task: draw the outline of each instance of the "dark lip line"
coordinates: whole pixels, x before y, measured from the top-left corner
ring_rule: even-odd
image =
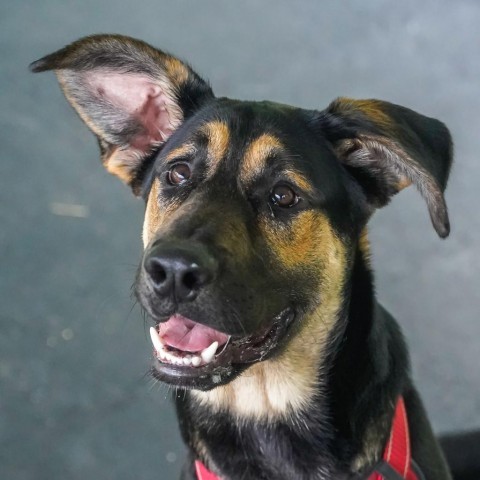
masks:
[[[171,371],[171,376],[190,377],[200,377],[206,375],[213,374],[217,371],[228,369],[235,365],[246,365],[258,362],[264,360],[278,345],[281,338],[284,337],[296,316],[296,313],[293,307],[288,307],[274,317],[273,325],[264,332],[258,335],[242,336],[244,337],[233,336],[219,355],[215,357],[209,364],[197,367],[181,366],[161,362],[155,356],[152,368],[153,375],[156,376],[157,366],[164,371]],[[242,357],[242,353],[249,349],[251,345],[250,354]],[[265,351],[261,352],[262,347],[266,347]],[[282,324],[285,319],[289,320]],[[274,337],[270,339],[269,345],[269,337]]]

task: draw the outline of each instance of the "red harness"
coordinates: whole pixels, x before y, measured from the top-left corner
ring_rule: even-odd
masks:
[[[391,431],[389,439],[384,451],[383,460],[368,478],[368,480],[388,480],[398,478],[406,480],[420,480],[413,468],[411,456],[408,421],[403,397],[400,397],[397,403]],[[207,469],[202,462],[197,460],[195,465],[197,480],[219,480],[221,479]]]
[[[400,397],[397,403],[394,417],[389,439],[383,454],[383,463],[387,465],[395,471],[402,479],[409,480],[419,480],[419,479],[413,468],[412,463],[409,431],[407,415],[403,397]],[[383,472],[379,473],[375,470],[367,480],[381,480],[385,478]]]

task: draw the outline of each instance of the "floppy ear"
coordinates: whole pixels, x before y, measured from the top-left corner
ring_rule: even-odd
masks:
[[[30,68],[34,73],[54,69],[66,97],[83,120],[98,138],[103,163],[108,171],[118,176],[136,191],[142,167],[153,151],[164,143],[183,121],[204,103],[214,97],[208,84],[192,71],[190,67],[179,60],[136,39],[118,35],[93,35],[79,40],[31,64]]]
[[[426,117],[404,107],[377,100],[356,100],[345,98],[339,98],[330,104],[328,108],[317,115],[315,122],[332,145],[339,159],[362,187],[371,206],[377,208],[386,205],[392,196],[412,183],[416,186],[426,201],[433,225],[439,236],[443,238],[448,236],[450,229],[447,208],[443,194],[452,161],[452,141],[448,130],[445,125],[437,120]]]

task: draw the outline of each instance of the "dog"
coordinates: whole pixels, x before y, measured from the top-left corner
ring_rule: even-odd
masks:
[[[335,99],[325,110],[308,110],[266,101],[250,102],[215,97],[209,84],[182,61],[139,40],[119,35],[93,35],[79,40],[31,64],[32,72],[54,70],[65,96],[97,138],[104,167],[125,182],[146,204],[143,232],[144,254],[135,280],[136,297],[154,323],[151,332],[154,349],[153,377],[175,387],[175,400],[181,431],[189,452],[181,478],[237,480],[390,479],[446,480],[452,478],[410,376],[408,353],[398,324],[376,300],[367,231],[368,218],[402,189],[413,184],[424,198],[435,230],[442,239],[449,235],[449,219],[443,194],[452,161],[452,140],[445,124],[398,105],[378,100]]]

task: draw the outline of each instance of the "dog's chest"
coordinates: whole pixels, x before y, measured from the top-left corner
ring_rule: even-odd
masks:
[[[197,405],[195,415],[191,415],[188,419],[182,418],[182,426],[190,432],[189,443],[197,459],[201,460],[211,470],[220,473],[219,478],[223,480],[319,480],[330,479],[347,480],[347,476],[341,474],[334,456],[330,453],[329,442],[331,434],[326,433],[317,437],[308,434],[312,427],[298,418],[298,425],[277,422],[268,424],[256,422],[241,422],[226,414],[208,415],[200,411]],[[318,424],[322,421],[318,417],[314,422]]]

